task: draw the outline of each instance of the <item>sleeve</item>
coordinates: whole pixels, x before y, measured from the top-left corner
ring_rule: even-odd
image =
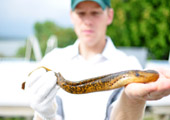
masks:
[[[111,112],[111,111],[113,107],[116,103],[117,100],[120,96],[123,89],[124,88],[119,88],[115,90],[114,90],[110,97],[109,98],[106,109],[106,115],[105,120],[109,120],[109,119]]]

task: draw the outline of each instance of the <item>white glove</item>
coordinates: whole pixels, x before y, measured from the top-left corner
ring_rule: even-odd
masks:
[[[48,73],[45,69],[42,68],[35,71],[27,78],[26,83],[26,92],[28,92],[30,99],[30,106],[34,109],[36,114],[37,114],[43,119],[53,120],[57,118],[57,110],[58,106],[55,99],[57,91],[59,87],[59,86],[56,85],[57,79],[53,71],[49,71]]]

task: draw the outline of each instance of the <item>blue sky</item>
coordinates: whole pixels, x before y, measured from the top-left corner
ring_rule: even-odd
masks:
[[[26,37],[32,34],[33,34],[33,27],[34,23],[38,21],[41,22],[48,20],[53,21],[57,24],[67,27],[67,26],[71,26],[71,22],[69,18],[70,6],[70,0],[0,0],[0,37]]]

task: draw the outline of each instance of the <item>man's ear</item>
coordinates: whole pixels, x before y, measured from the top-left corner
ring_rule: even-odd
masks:
[[[73,11],[71,9],[70,14],[71,23],[74,24],[73,15]]]
[[[112,8],[108,8],[108,22],[107,22],[109,26],[112,22],[114,17],[114,10]]]

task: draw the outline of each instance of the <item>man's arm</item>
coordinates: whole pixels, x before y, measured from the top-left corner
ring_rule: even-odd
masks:
[[[119,99],[113,108],[111,113],[110,120],[142,120],[145,107],[145,101],[143,100],[138,100],[134,101],[129,98],[126,94],[125,91],[123,91],[120,98]]]

